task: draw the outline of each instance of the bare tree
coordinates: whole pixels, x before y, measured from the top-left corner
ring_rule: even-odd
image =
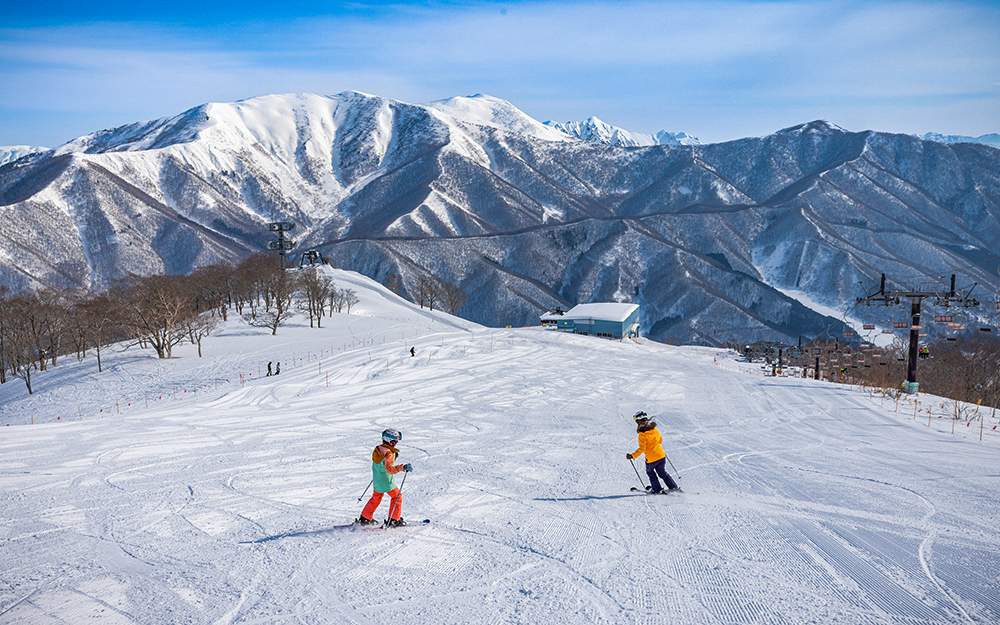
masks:
[[[46,351],[53,367],[57,366],[57,359],[61,352],[63,341],[70,332],[70,319],[69,310],[77,296],[69,291],[62,291],[54,289],[47,289],[38,294],[38,303],[44,310],[47,349]]]
[[[272,329],[272,335],[276,335],[277,328],[284,324],[292,315],[291,309],[295,292],[297,288],[296,281],[291,272],[277,270],[261,281],[262,289],[260,295],[264,302],[264,309],[257,308],[254,314],[246,313],[242,316],[248,324],[257,327],[265,327]]]
[[[425,305],[431,310],[434,310],[434,305],[440,297],[439,293],[437,280],[433,276],[427,275],[420,275],[417,279],[417,283],[418,303],[422,309]]]
[[[299,293],[300,297],[297,303],[297,309],[309,315],[311,328],[315,318],[317,327],[321,327],[321,319],[325,313],[327,302],[334,287],[333,279],[323,275],[318,267],[304,269],[300,272],[299,283]]]
[[[6,321],[5,326],[6,334],[4,342],[6,364],[12,375],[24,381],[29,394],[33,393],[31,382],[32,369],[36,367],[36,340],[29,319],[31,315],[31,310],[36,304],[34,298],[18,296],[6,300]]]
[[[107,292],[83,301],[77,305],[81,312],[82,319],[89,341],[95,348],[98,367],[98,372],[102,371],[101,348],[110,342],[111,338],[122,323],[122,302],[118,299],[113,299],[112,292]]]
[[[394,273],[386,274],[386,279],[385,286],[391,291],[397,295],[402,295],[403,285],[401,275]]]
[[[352,306],[356,304],[360,301],[355,290],[349,289],[342,289],[342,297],[344,305],[347,309],[347,313],[350,314]]]
[[[235,281],[235,270],[230,264],[215,264],[201,267],[195,270],[190,276],[191,287],[194,293],[194,310],[199,313],[209,309],[218,311],[224,322],[227,318],[227,310],[231,302]]]
[[[159,358],[171,358],[173,346],[181,342],[186,336],[185,321],[194,314],[188,298],[177,281],[161,275],[134,277],[122,302],[125,322],[135,340],[149,343],[155,350]]]
[[[185,329],[192,343],[197,345],[199,359],[202,357],[202,339],[208,336],[218,328],[222,322],[219,317],[215,316],[214,310],[190,316],[184,322]]]
[[[266,305],[265,294],[267,290],[267,283],[275,273],[281,273],[280,269],[274,264],[273,258],[263,254],[257,254],[242,261],[234,270],[231,280],[231,294],[238,314],[245,315],[244,308],[249,306],[249,313],[251,317],[255,316],[257,307]]]
[[[6,345],[8,329],[11,322],[11,313],[9,301],[8,289],[4,286],[0,286],[0,384],[6,383],[6,377],[8,358],[7,349]]]
[[[16,317],[19,321],[16,325],[18,335],[22,341],[26,335],[30,339],[33,348],[32,352],[38,361],[38,371],[47,371],[48,347],[47,316],[49,312],[48,307],[44,305],[36,293],[28,291],[18,294],[15,298],[14,308]]]
[[[329,305],[331,312],[335,312],[339,313],[343,311],[344,303],[344,293],[342,289],[336,288],[332,288],[329,297]]]
[[[467,297],[464,291],[457,285],[439,278],[437,281],[437,287],[442,301],[452,315],[455,315],[460,308],[465,304]]]

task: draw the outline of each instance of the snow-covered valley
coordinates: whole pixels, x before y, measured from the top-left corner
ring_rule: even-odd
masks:
[[[860,389],[804,379],[764,377],[715,350],[605,340],[532,328],[493,329],[416,307],[356,273],[333,271],[337,284],[355,289],[361,301],[349,314],[334,314],[315,330],[299,317],[273,335],[232,318],[222,331],[204,340],[202,359],[193,345],[176,347],[172,361],[132,348],[105,354],[102,374],[92,356],[80,363],[65,357],[57,368],[33,379],[33,396],[18,379],[0,386],[0,623],[549,623],[899,623],[995,623],[1000,621],[1000,475],[996,469],[1000,431],[986,410],[984,426],[941,418],[932,397],[895,404]],[[403,489],[405,528],[382,530],[352,526],[371,475],[370,451],[386,426],[403,431],[401,461],[414,464]],[[624,455],[637,447],[632,412],[654,414],[684,493],[653,497],[628,490],[640,481]],[[268,362],[281,363],[280,376],[263,377]]]

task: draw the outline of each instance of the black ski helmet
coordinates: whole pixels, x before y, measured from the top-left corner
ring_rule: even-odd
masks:
[[[384,443],[394,446],[401,440],[402,436],[400,432],[395,429],[389,428],[382,431],[382,439]]]

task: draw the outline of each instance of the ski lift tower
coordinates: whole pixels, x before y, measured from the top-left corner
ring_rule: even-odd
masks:
[[[923,298],[936,298],[936,304],[945,307],[954,305],[968,308],[980,306],[976,299],[970,297],[971,291],[975,288],[976,282],[965,294],[956,293],[956,276],[952,273],[949,292],[935,291],[904,290],[886,291],[886,275],[881,273],[880,291],[857,298],[857,304],[869,305],[876,303],[886,306],[895,306],[901,303],[901,298],[908,298],[911,303],[911,318],[909,326],[909,342],[906,392],[912,394],[917,392],[918,384],[916,377],[916,370],[918,355],[920,331],[922,327],[920,323],[921,305]]]
[[[268,227],[269,231],[277,233],[277,241],[268,241],[268,250],[278,250],[280,265],[283,271],[285,267],[285,254],[286,250],[291,250],[294,246],[294,241],[290,239],[285,239],[284,233],[292,231],[296,225],[292,222],[268,222]]]

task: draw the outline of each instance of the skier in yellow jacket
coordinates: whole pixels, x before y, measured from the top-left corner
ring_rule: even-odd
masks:
[[[658,477],[663,479],[669,491],[680,491],[680,488],[669,474],[665,470],[666,455],[661,446],[662,437],[656,428],[656,423],[650,419],[646,413],[641,411],[635,414],[633,418],[637,426],[638,442],[639,447],[636,451],[627,454],[627,458],[631,460],[641,455],[645,455],[646,471],[650,481],[649,491],[655,493],[660,493],[664,492]]]

